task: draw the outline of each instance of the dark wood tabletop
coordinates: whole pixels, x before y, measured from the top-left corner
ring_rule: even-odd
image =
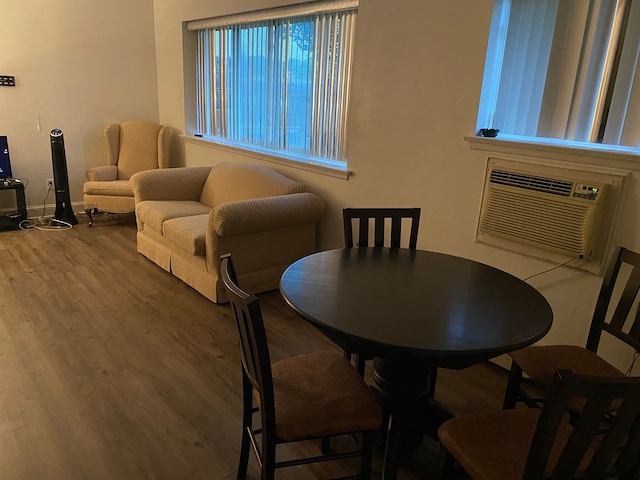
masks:
[[[282,276],[280,290],[287,303],[301,316],[328,333],[337,335],[354,345],[360,345],[376,356],[384,357],[399,353],[428,357],[437,365],[452,368],[463,368],[533,343],[543,337],[551,327],[553,314],[548,302],[537,290],[516,277],[498,269],[467,259],[439,253],[416,250],[376,248],[355,248],[324,251],[303,258],[291,265]]]

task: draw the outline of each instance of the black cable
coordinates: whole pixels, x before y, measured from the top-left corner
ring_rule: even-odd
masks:
[[[640,340],[638,341],[637,341],[634,347],[634,352],[633,354],[631,363],[629,367],[626,372],[626,376],[631,376],[632,371],[635,363],[637,359],[640,355]]]
[[[562,263],[558,264],[551,268],[541,272],[534,274],[531,275],[523,279],[523,281],[526,281],[532,278],[542,274],[547,273],[562,266],[566,265],[576,259],[572,258],[571,258],[570,259]]]
[[[46,214],[46,200],[48,199],[50,192],[52,188],[50,186],[47,190],[47,194],[44,200],[43,201],[43,213],[42,217],[44,218]]]

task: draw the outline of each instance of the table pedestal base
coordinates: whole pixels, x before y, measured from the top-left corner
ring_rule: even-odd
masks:
[[[383,429],[380,436],[385,445],[383,480],[396,480],[399,453],[417,448],[425,433],[437,441],[437,430],[443,422],[453,417],[452,413],[429,396],[429,382],[432,365],[423,359],[412,357],[399,357],[395,358],[374,358],[373,385],[382,406],[383,416]]]

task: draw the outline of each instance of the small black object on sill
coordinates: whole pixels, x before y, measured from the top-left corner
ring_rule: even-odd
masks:
[[[489,138],[497,137],[499,130],[500,129],[488,128],[484,128],[479,130],[479,135],[483,137],[491,137]]]

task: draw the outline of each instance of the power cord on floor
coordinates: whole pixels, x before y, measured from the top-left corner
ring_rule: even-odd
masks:
[[[53,218],[49,218],[44,221],[37,222],[37,223],[30,219],[24,220],[19,223],[19,227],[23,230],[30,230],[34,229],[51,231],[52,230],[68,230],[74,227],[70,223],[57,219]]]
[[[36,215],[37,221],[29,218],[21,221],[18,225],[20,229],[26,231],[35,229],[42,230],[55,230],[57,231],[70,229],[74,227],[69,223],[52,217],[50,218],[46,218],[46,201],[48,200],[52,187],[48,187],[46,196],[42,203],[43,205],[43,212],[42,216],[38,216],[38,213],[36,209],[30,206],[30,200],[27,210],[33,211]],[[29,183],[28,178],[21,178],[25,189]]]

